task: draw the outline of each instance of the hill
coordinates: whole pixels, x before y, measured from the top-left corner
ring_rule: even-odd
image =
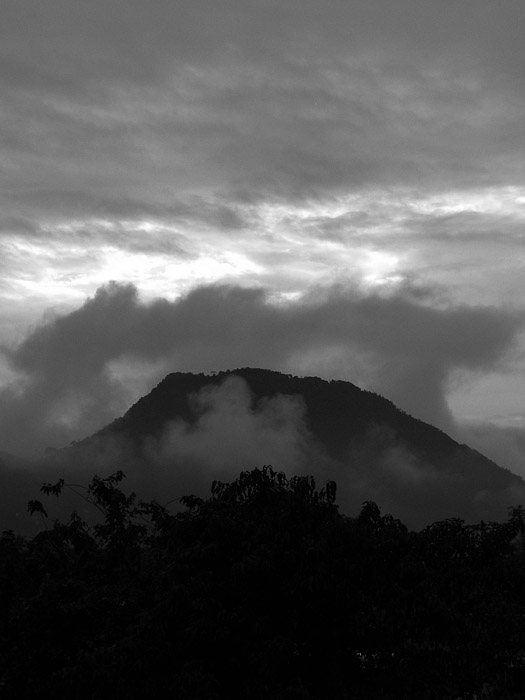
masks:
[[[94,435],[61,452],[77,464],[125,468],[141,489],[148,483],[152,490],[148,495],[157,496],[159,489],[167,494],[202,490],[210,475],[228,479],[239,470],[269,463],[290,473],[312,473],[317,479],[337,481],[339,505],[347,512],[355,511],[363,501],[373,499],[389,512],[416,527],[444,518],[461,517],[470,522],[506,519],[508,507],[525,501],[525,484],[522,479],[467,446],[458,443],[444,432],[401,411],[389,400],[344,381],[327,381],[312,377],[296,377],[269,370],[246,368],[209,374],[171,373],[120,417]]]

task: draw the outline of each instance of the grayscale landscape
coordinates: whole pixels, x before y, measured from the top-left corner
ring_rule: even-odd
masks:
[[[103,698],[175,697],[181,700],[493,700],[525,698],[525,285],[525,126],[525,5],[517,0],[346,0],[151,0],[6,0],[0,14],[0,698]]]

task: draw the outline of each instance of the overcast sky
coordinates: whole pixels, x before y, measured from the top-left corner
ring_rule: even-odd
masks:
[[[459,436],[496,434],[514,437],[509,448],[498,442],[493,456],[516,467],[518,443],[525,418],[524,249],[525,197],[525,4],[520,0],[327,0],[90,0],[5,0],[0,7],[0,320],[1,448],[26,451],[84,436],[120,412],[168,371],[224,369],[248,365],[346,379],[384,394],[405,409]]]

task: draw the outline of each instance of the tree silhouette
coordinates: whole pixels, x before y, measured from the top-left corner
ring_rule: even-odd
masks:
[[[369,500],[355,518],[340,514],[335,502],[336,486],[330,482],[318,491],[311,476],[289,478],[267,466],[242,473],[232,483],[213,482],[210,497],[184,496],[182,512],[172,513],[156,502],[145,503],[122,490],[123,472],[93,479],[82,493],[100,513],[102,521],[90,528],[76,513],[65,523],[56,522],[30,540],[8,531],[0,536],[0,679],[2,698],[71,697],[80,698],[138,698],[145,695],[183,698],[358,698],[370,700],[472,698],[485,682],[501,698],[515,680],[525,642],[524,562],[512,543],[520,532],[522,508],[514,507],[507,522],[467,525],[457,518],[438,522],[413,533]],[[43,494],[58,496],[68,483],[44,484]],[[41,512],[33,500],[30,511]]]

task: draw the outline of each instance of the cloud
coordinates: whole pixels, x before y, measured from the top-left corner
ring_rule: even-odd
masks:
[[[525,448],[525,428],[521,426],[525,423],[521,415],[520,425],[515,427],[499,425],[493,423],[481,421],[474,423],[466,423],[461,425],[461,438],[470,445],[503,467],[510,470],[525,479],[525,464],[524,460]]]
[[[411,218],[411,200],[453,193],[460,201],[474,191],[487,200],[487,188],[522,187],[523,41],[518,31],[524,12],[516,3],[496,12],[492,0],[468,0],[448,13],[426,1],[401,0],[390,7],[379,1],[322,4],[319,0],[293,0],[285,5],[260,0],[181,3],[158,2],[146,12],[139,1],[112,0],[111,4],[52,1],[30,2],[3,7],[0,31],[3,136],[0,143],[6,185],[0,195],[0,290],[2,307],[16,297],[39,296],[41,308],[57,301],[70,303],[93,291],[113,275],[134,282],[151,295],[167,295],[167,284],[180,280],[176,293],[205,280],[237,277],[287,292],[301,291],[315,281],[360,275],[359,259],[381,251],[399,259],[398,277],[422,276],[426,284],[449,283],[460,299],[493,301],[503,289],[506,300],[521,294],[518,239],[512,251],[495,250],[494,236],[486,230],[490,215],[447,222],[431,214]],[[248,261],[244,269],[185,279],[183,263],[201,258],[217,261],[235,251]],[[511,221],[497,223],[507,241],[522,225],[523,215],[513,207]],[[451,243],[458,229],[469,227],[481,232],[475,244]],[[124,272],[110,273],[117,257]],[[152,266],[144,266],[142,256],[154,258]],[[479,250],[493,269],[481,264]],[[486,275],[496,283],[482,286]],[[315,213],[324,204],[325,216]]]
[[[387,396],[405,410],[446,430],[454,427],[446,402],[447,379],[456,368],[482,369],[496,366],[510,349],[523,323],[523,315],[515,311],[486,307],[455,306],[436,308],[406,292],[383,296],[336,288],[321,290],[290,303],[272,303],[265,290],[215,285],[198,288],[172,302],[165,299],[142,302],[135,286],[112,283],[104,287],[73,312],[48,318],[19,344],[3,351],[20,380],[3,390],[0,424],[5,450],[43,449],[46,445],[63,443],[89,434],[123,411],[126,401],[137,399],[125,390],[125,368],[128,361],[156,367],[148,381],[169,371],[207,371],[247,366],[255,366],[296,373],[346,379]]]
[[[249,465],[258,466],[263,459],[272,464],[285,464],[294,472],[304,465],[306,455],[303,451],[306,434],[304,422],[305,407],[297,397],[276,396],[252,408],[252,396],[245,381],[237,377],[231,377],[218,387],[214,386],[207,387],[192,398],[192,409],[201,417],[192,425],[181,420],[167,426],[159,444],[154,446],[162,461],[194,463],[205,466],[208,474],[227,469],[234,474]]]
[[[494,14],[490,0],[463,3],[452,12],[436,11],[431,2],[402,1],[391,7],[362,1],[326,6],[316,1],[295,0],[284,7],[274,2],[233,2],[157,3],[146,12],[138,2],[113,1],[109,6],[53,1],[43,4],[11,5],[4,10],[0,38],[3,49],[1,79],[6,96],[4,152],[13,190],[41,199],[59,192],[61,201],[72,193],[120,202],[144,199],[157,206],[160,214],[175,192],[226,192],[232,202],[242,193],[249,198],[306,198],[370,186],[471,187],[472,183],[521,182],[522,42],[517,30],[524,13],[516,4]],[[20,170],[17,161],[30,166]]]

